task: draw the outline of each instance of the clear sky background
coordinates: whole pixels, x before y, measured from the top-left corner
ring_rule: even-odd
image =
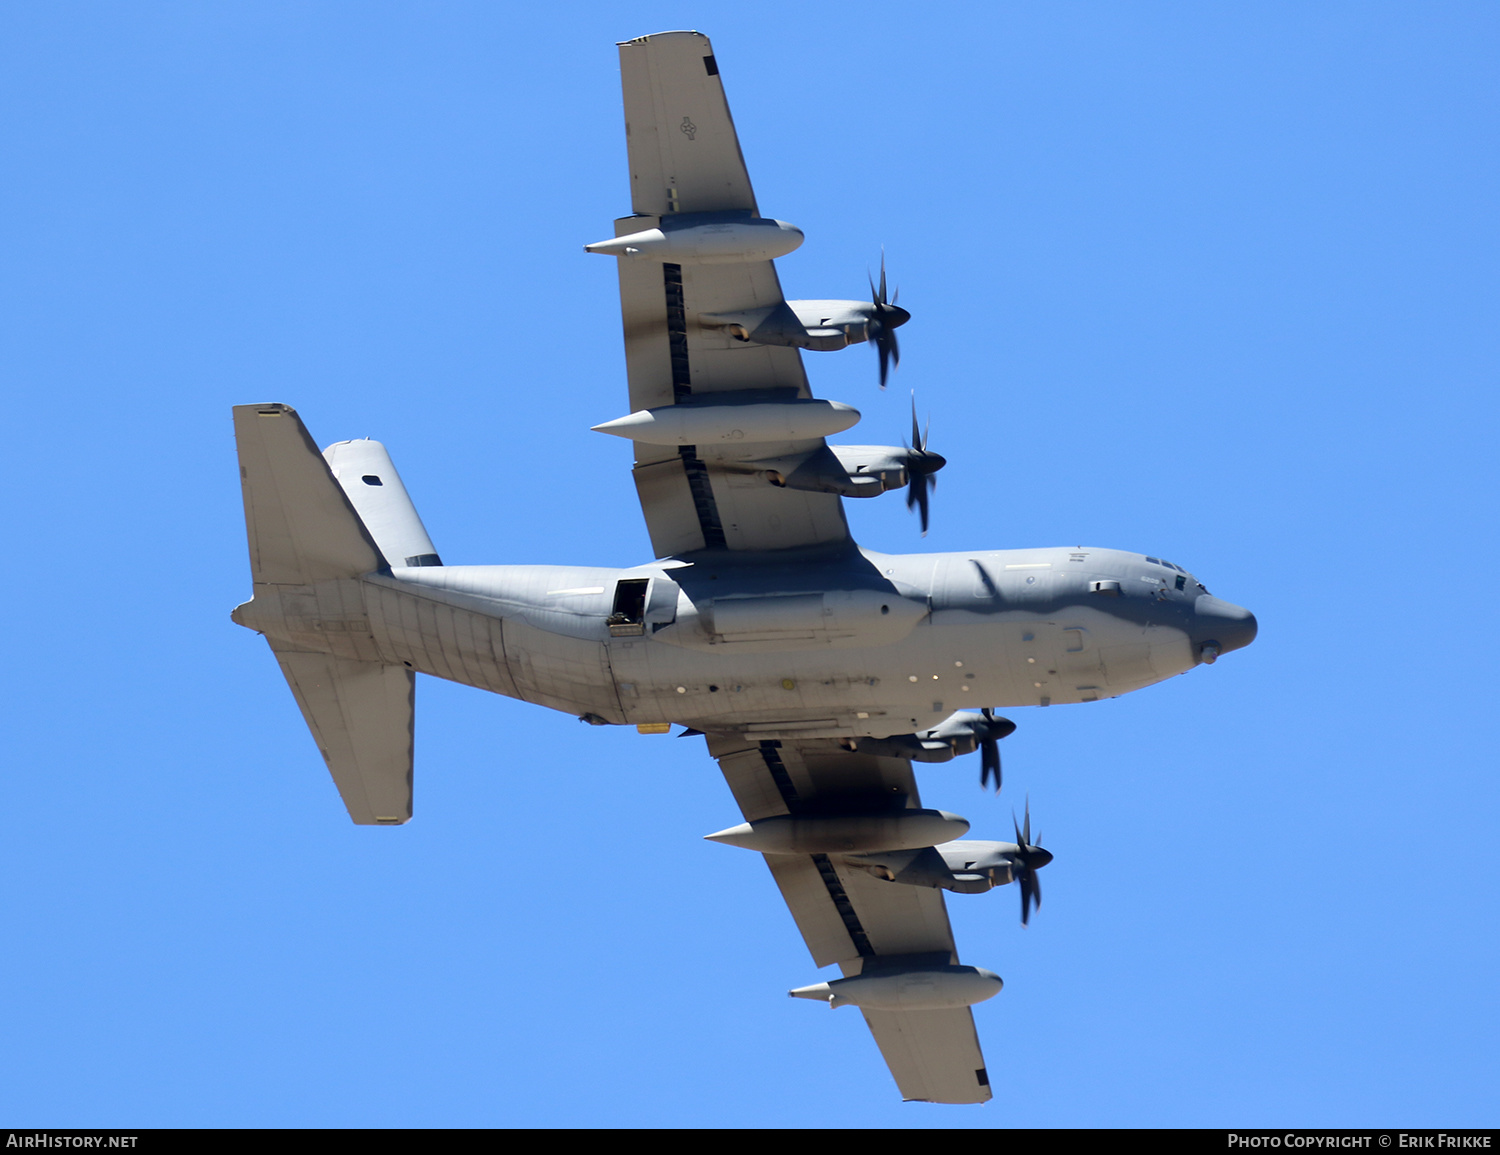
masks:
[[[1494,1126],[1500,1113],[1500,867],[1496,732],[1497,110],[1500,9],[1486,2],[905,4],[75,3],[10,3],[0,14],[5,538],[4,828],[0,859],[0,1126],[243,1126]],[[229,407],[268,400],[296,405],[319,443],[369,435],[387,442],[445,560],[634,565],[651,557],[621,443],[587,428],[627,411],[613,264],[581,251],[629,209],[615,40],[669,28],[700,28],[713,39],[763,212],[802,226],[807,243],[779,264],[789,296],[859,296],[883,246],[911,321],[892,388],[881,395],[870,349],[806,356],[815,391],[864,410],[858,441],[896,441],[914,388],[947,467],[925,542],[899,496],[849,505],[858,541],[888,552],[1087,544],[1167,556],[1260,617],[1256,645],[1166,684],[1097,705],[1015,710],[1001,799],[980,793],[977,757],[920,769],[924,798],[1003,838],[1026,793],[1049,849],[1045,907],[1023,932],[1014,888],[948,899],[964,959],[1002,973],[1007,989],[975,1010],[997,1096],[983,1109],[902,1104],[858,1013],[784,997],[819,978],[761,861],[699,837],[739,819],[702,740],[637,736],[424,677],[418,688],[416,820],[399,830],[351,826],[265,643],[227,617],[250,588]]]

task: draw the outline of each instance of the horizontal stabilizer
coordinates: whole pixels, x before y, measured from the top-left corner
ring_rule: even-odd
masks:
[[[387,563],[293,408],[282,404],[240,405],[233,409],[254,583],[309,585],[326,579],[356,577],[385,567]]]
[[[341,659],[326,654],[276,651],[277,658],[354,823],[369,825],[398,825],[412,817],[414,673],[403,667]]]

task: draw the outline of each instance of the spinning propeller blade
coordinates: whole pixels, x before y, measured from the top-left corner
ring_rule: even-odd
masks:
[[[926,432],[921,428],[918,420],[913,391],[912,400],[912,441],[907,453],[908,490],[906,503],[909,510],[916,506],[919,510],[922,536],[926,536],[929,527],[930,513],[930,496],[936,485],[935,473],[946,465],[946,458],[927,449],[930,420]]]
[[[1016,863],[1013,873],[1015,880],[1020,884],[1023,926],[1028,925],[1032,905],[1039,910],[1042,897],[1037,871],[1052,861],[1053,855],[1039,845],[1030,843],[1029,795],[1026,802],[1024,829],[1013,820],[1018,850],[1014,856]]]
[[[887,297],[887,280],[884,255],[882,250],[880,283],[877,291],[873,278],[870,278],[871,297],[874,310],[866,325],[866,340],[875,345],[879,356],[879,378],[881,390],[885,388],[891,366],[899,366],[900,353],[894,329],[909,319],[910,314],[896,306],[899,288],[894,296]]]
[[[981,741],[981,788],[988,786],[991,775],[993,775],[995,793],[999,793],[1002,786],[1002,777],[1001,762],[998,744],[998,736],[992,728]],[[985,720],[995,727],[996,720],[993,709],[986,707],[980,711]]]

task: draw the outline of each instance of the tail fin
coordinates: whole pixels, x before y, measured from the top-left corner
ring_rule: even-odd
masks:
[[[323,455],[346,495],[385,556],[392,566],[438,566],[442,563],[384,445],[371,440],[337,442],[325,450]]]

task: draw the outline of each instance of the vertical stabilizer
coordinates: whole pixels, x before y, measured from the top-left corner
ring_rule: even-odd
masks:
[[[366,439],[336,443],[323,451],[323,455],[350,502],[392,566],[438,566],[442,563],[384,445],[380,442]]]

